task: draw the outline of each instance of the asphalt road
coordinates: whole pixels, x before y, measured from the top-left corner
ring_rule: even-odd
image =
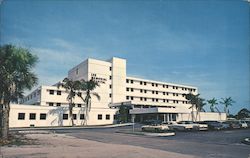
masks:
[[[241,140],[246,137],[250,137],[250,129],[239,130],[217,131],[190,132],[180,132],[176,133],[176,136],[166,137],[153,137],[129,134],[117,133],[117,131],[129,130],[132,127],[117,127],[119,128],[95,129],[85,129],[63,130],[57,130],[54,132],[60,133],[64,133],[67,135],[73,136],[80,139],[84,139],[107,143],[116,144],[124,144],[143,147],[147,148],[158,149],[177,153],[186,154],[207,158],[250,158],[250,146],[241,143]],[[138,125],[136,129],[140,129]]]

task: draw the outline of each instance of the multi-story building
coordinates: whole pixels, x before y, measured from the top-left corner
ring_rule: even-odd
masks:
[[[146,119],[159,119],[166,121],[191,120],[192,114],[191,105],[184,95],[188,93],[198,94],[198,90],[197,87],[190,86],[156,81],[137,78],[127,76],[126,71],[126,60],[124,59],[113,57],[111,60],[105,61],[93,59],[87,59],[73,68],[68,73],[68,78],[74,80],[89,80],[93,79],[99,83],[99,86],[94,91],[100,95],[100,100],[99,100],[93,96],[91,100],[91,108],[87,122],[88,125],[112,124],[116,122],[116,116],[121,105],[126,105],[131,107],[130,113],[135,117],[135,121],[142,121]],[[13,127],[20,126],[54,126],[69,125],[67,93],[65,90],[54,85],[55,86],[42,86],[37,89],[21,100],[21,103],[26,105],[12,105],[11,115],[12,117],[10,125]],[[87,124],[83,121],[85,116],[84,113],[85,104],[81,98],[76,97],[74,101],[75,107],[73,112],[76,125]],[[209,113],[200,115],[199,120],[210,120],[225,119],[225,116],[217,113]],[[46,118],[43,124],[39,121],[30,123],[30,119],[25,118],[23,115],[29,115],[33,114],[33,121],[34,119],[34,115],[41,115],[40,111],[44,111],[41,113],[46,114]],[[81,93],[84,97],[84,92]],[[27,110],[30,112],[26,114]]]

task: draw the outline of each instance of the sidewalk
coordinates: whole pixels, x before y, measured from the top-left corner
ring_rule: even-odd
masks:
[[[116,124],[108,125],[92,126],[72,126],[74,127],[69,126],[65,126],[57,127],[59,126],[51,127],[31,127],[15,128],[10,128],[10,131],[22,131],[39,130],[57,130],[74,129],[94,129],[111,128],[120,127],[127,126],[131,126],[134,124],[132,123],[126,123],[122,124]]]

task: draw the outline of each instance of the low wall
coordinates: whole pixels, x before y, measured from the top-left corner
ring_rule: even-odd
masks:
[[[225,121],[227,119],[226,114],[226,113],[210,112],[199,112],[198,115],[195,111],[193,114],[193,116],[194,120],[193,121],[210,121],[210,120],[213,121]],[[192,121],[192,114],[192,113],[188,114],[180,114],[180,116],[178,118],[179,121]]]

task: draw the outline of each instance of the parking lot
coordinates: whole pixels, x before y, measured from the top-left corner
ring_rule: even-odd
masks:
[[[78,138],[113,144],[122,144],[129,145],[138,146],[151,149],[156,149],[178,153],[191,155],[199,157],[205,157],[209,158],[214,157],[239,158],[250,157],[250,146],[245,144],[241,143],[241,140],[246,137],[250,137],[250,129],[227,130],[219,131],[210,131],[188,132],[176,132],[176,136],[166,137],[153,137],[138,135],[119,133],[118,132],[132,130],[132,126],[124,127],[101,129],[85,129],[63,130],[56,130],[55,133],[61,133]],[[136,125],[135,130],[140,130],[140,125]]]

